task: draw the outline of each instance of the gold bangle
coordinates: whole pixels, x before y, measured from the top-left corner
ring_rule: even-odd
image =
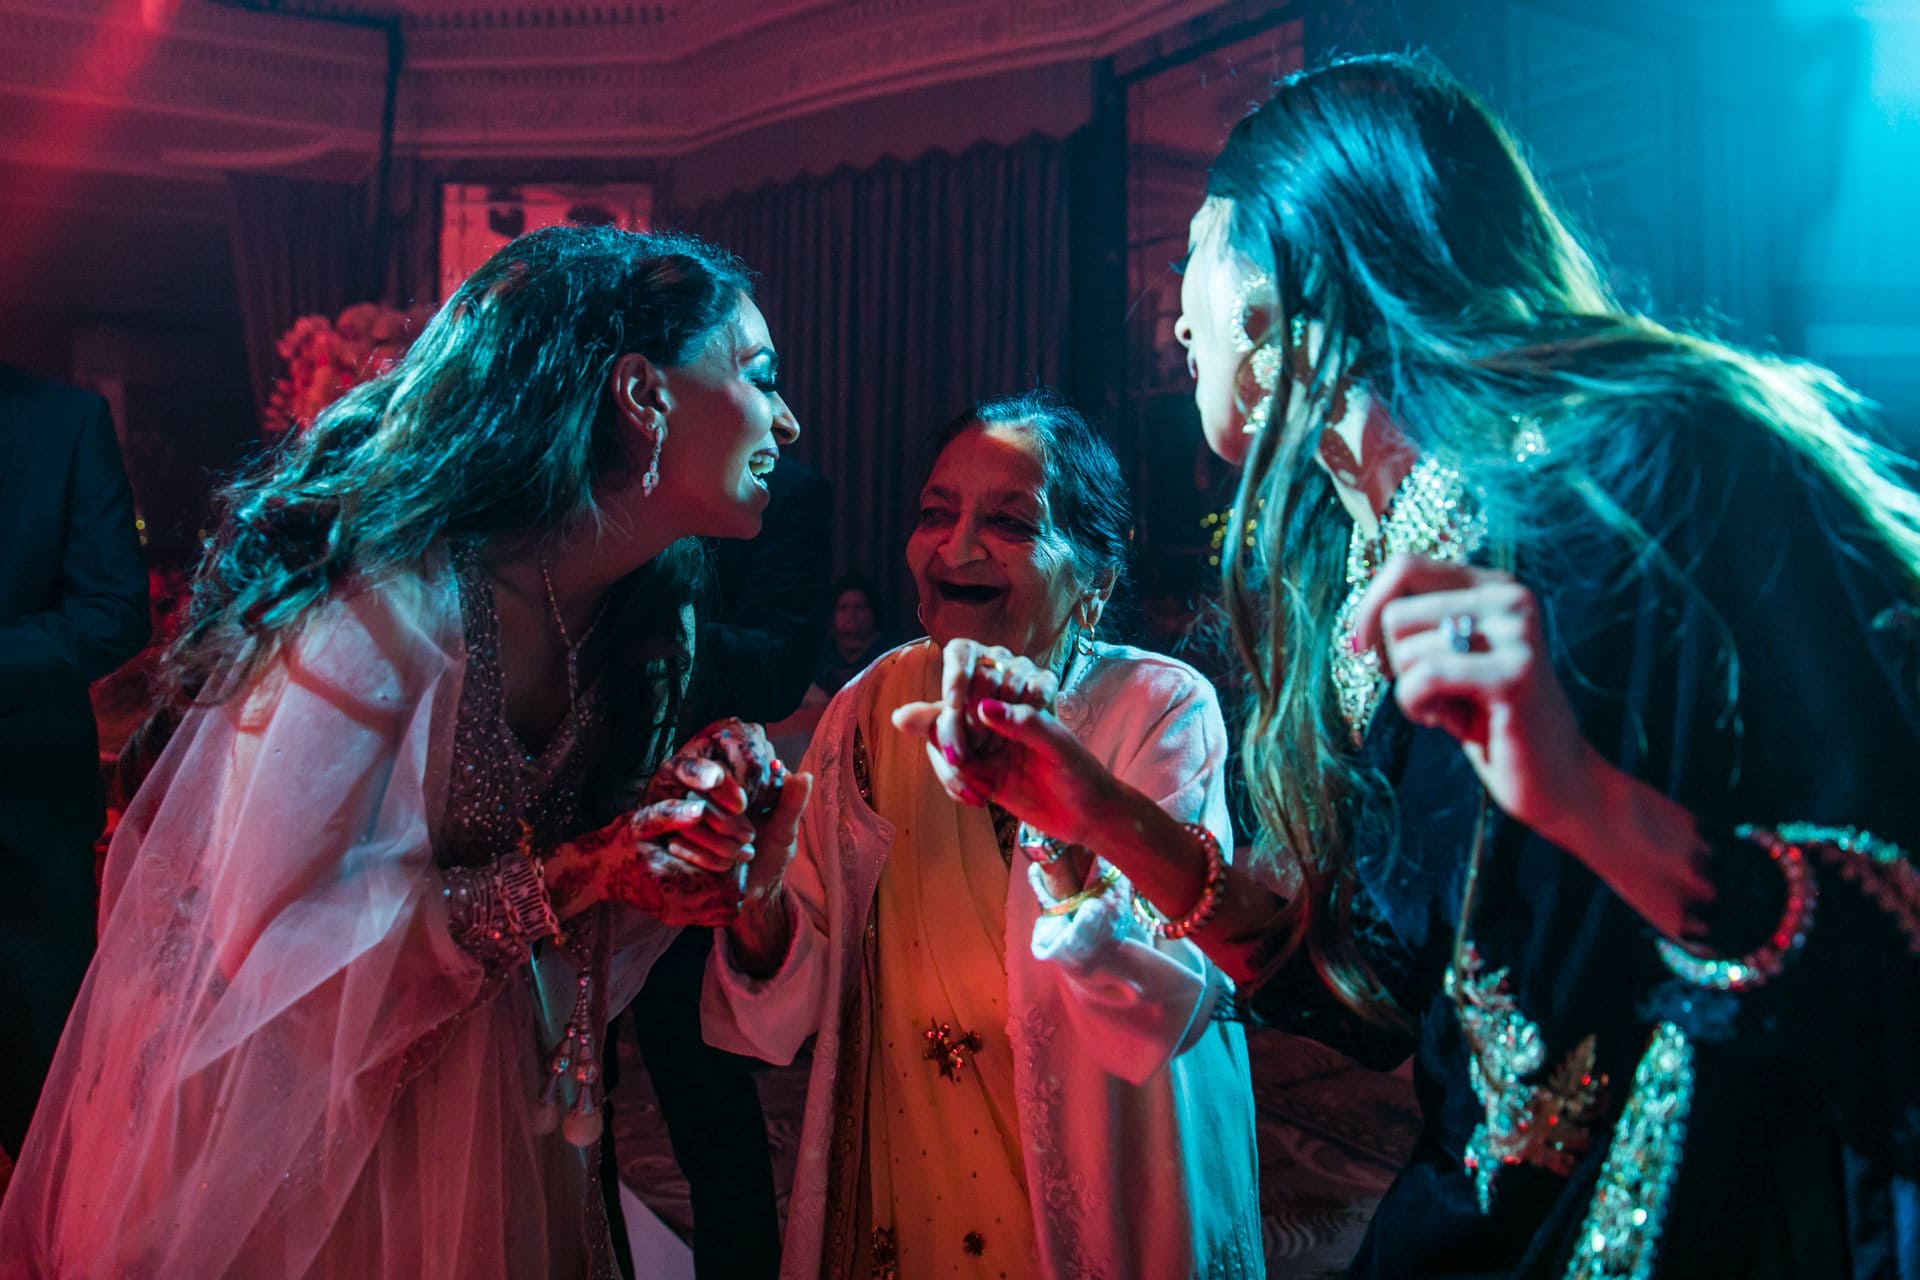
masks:
[[[1043,908],[1041,912],[1042,916],[1057,916],[1070,915],[1082,905],[1104,894],[1118,884],[1121,875],[1116,868],[1109,867],[1095,884]]]

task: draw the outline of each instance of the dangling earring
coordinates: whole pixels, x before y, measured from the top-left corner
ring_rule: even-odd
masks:
[[[1095,649],[1095,633],[1097,629],[1097,617],[1090,623],[1086,616],[1088,611],[1083,609],[1075,620],[1076,624],[1076,633],[1074,643],[1074,652],[1081,657],[1091,657]]]
[[[1270,422],[1273,395],[1279,384],[1283,353],[1272,343],[1256,343],[1246,327],[1255,295],[1270,288],[1270,281],[1264,272],[1256,271],[1244,280],[1236,294],[1229,332],[1229,339],[1237,353],[1249,356],[1249,366],[1260,396],[1247,412],[1242,432],[1252,435],[1263,431]],[[1296,312],[1291,325],[1295,346],[1299,347],[1304,328],[1303,317]]]
[[[656,414],[654,423],[652,452],[650,462],[642,480],[643,496],[650,496],[656,491],[660,478],[660,463],[664,440],[667,433],[664,416]]]

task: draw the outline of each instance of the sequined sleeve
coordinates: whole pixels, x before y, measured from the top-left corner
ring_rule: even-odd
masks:
[[[537,860],[511,855],[486,868],[445,868],[442,895],[447,903],[448,927],[455,941],[493,974],[509,971],[525,962],[535,941],[557,935],[558,925]]]

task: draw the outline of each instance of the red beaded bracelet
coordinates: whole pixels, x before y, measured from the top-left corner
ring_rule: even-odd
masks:
[[[1206,879],[1199,899],[1191,910],[1177,920],[1167,920],[1140,899],[1135,899],[1136,905],[1142,908],[1142,920],[1150,935],[1162,939],[1180,939],[1204,927],[1217,911],[1225,886],[1227,864],[1217,837],[1204,824],[1184,823],[1182,829],[1199,841],[1208,858]]]

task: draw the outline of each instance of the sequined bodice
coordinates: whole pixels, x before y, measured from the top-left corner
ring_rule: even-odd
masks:
[[[600,682],[591,681],[541,751],[529,754],[516,739],[505,719],[505,681],[499,653],[499,619],[494,595],[474,547],[458,547],[452,554],[462,617],[466,662],[456,721],[447,808],[435,857],[445,866],[484,866],[518,848],[524,821],[537,849],[574,833],[584,781],[605,740]]]

